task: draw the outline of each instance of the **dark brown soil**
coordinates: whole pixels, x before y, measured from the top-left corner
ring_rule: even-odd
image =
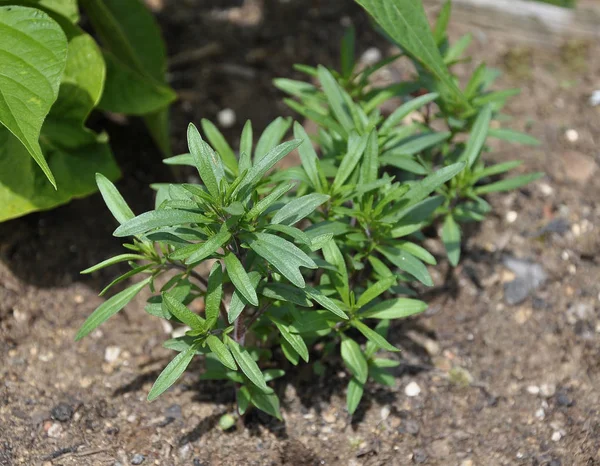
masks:
[[[395,390],[370,385],[358,413],[351,420],[344,410],[345,377],[338,360],[325,361],[326,375],[315,379],[310,368],[293,370],[276,386],[283,401],[283,423],[254,412],[246,420],[246,428],[224,434],[217,426],[220,415],[232,409],[233,392],[216,383],[198,382],[194,367],[169,392],[151,404],[144,399],[154,379],[169,360],[170,352],[161,348],[167,329],[143,312],[144,295],[86,339],[76,344],[73,336],[87,315],[102,301],[96,295],[115,270],[83,277],[78,271],[120,251],[120,242],[110,236],[115,224],[97,195],[55,210],[0,224],[0,465],[127,465],[143,455],[143,465],[303,464],[362,465],[600,465],[600,232],[600,170],[600,107],[592,108],[587,99],[600,85],[600,44],[572,43],[562,49],[534,49],[501,40],[482,30],[474,30],[474,57],[506,71],[498,86],[524,89],[507,108],[513,127],[528,130],[543,142],[534,149],[498,144],[491,160],[524,159],[522,172],[544,170],[547,177],[518,192],[490,197],[496,212],[468,237],[461,266],[449,271],[437,242],[429,244],[442,263],[435,273],[436,288],[422,296],[431,306],[425,315],[395,327],[391,340],[404,349]],[[293,75],[291,65],[297,62],[334,64],[343,21],[357,25],[361,50],[384,44],[369,28],[365,17],[348,1],[265,1],[265,10],[236,10],[240,1],[169,0],[158,14],[175,61],[170,78],[182,97],[173,109],[173,140],[176,152],[186,149],[183,137],[188,121],[211,118],[223,107],[235,109],[238,122],[227,134],[235,138],[248,117],[260,128],[279,115],[288,113],[270,82],[273,77]],[[138,121],[122,126],[108,124],[116,154],[128,177],[118,185],[138,213],[152,207],[149,181],[165,181],[167,174]],[[550,278],[529,298],[517,307],[505,304],[504,284],[512,278],[501,262],[507,255],[540,263]],[[407,397],[405,387],[415,381],[421,389],[419,396]],[[213,43],[210,56],[198,59],[193,51]],[[112,363],[105,360],[107,346],[121,349]],[[452,25],[453,37],[467,30],[463,25]],[[565,131],[576,130],[578,139],[570,143]]]

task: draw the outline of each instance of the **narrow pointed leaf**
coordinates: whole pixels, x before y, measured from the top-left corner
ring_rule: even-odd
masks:
[[[397,278],[394,276],[390,276],[380,280],[367,289],[360,297],[357,303],[357,305],[359,308],[367,304],[382,294],[387,291],[397,282]]]
[[[114,231],[114,236],[120,237],[131,236],[145,233],[156,228],[194,223],[205,223],[206,217],[201,214],[187,211],[172,209],[165,210],[161,210],[146,212],[125,222]]]
[[[411,100],[398,107],[384,122],[381,127],[382,132],[388,131],[397,125],[402,122],[402,120],[413,112],[419,109],[425,105],[435,100],[439,97],[439,93],[429,93]]]
[[[362,398],[364,391],[364,383],[359,382],[356,377],[352,377],[348,385],[346,398],[347,404],[347,408],[348,412],[352,415],[356,410]]]
[[[228,319],[229,323],[233,323],[250,303],[243,297],[239,291],[235,290],[233,293],[228,310]],[[254,271],[248,272],[248,274],[252,288],[256,289],[262,277],[259,272]]]
[[[119,192],[111,181],[103,175],[97,172],[96,177],[96,182],[105,203],[117,221],[122,224],[135,217],[135,215]]]
[[[433,282],[424,264],[411,254],[400,249],[388,246],[381,246],[376,249],[383,254],[387,259],[400,269],[408,273],[427,286],[433,286]]]
[[[192,347],[185,351],[178,354],[164,369],[156,380],[147,397],[148,401],[153,401],[176,382],[186,369],[195,355],[195,349]]]
[[[162,294],[163,302],[170,313],[183,323],[194,330],[204,330],[205,326],[203,319],[191,311],[179,300],[171,293],[166,292]]]
[[[347,337],[344,337],[341,344],[341,355],[345,364],[358,381],[364,384],[366,382],[368,375],[368,367],[367,362],[358,344],[353,340]]]
[[[232,370],[237,370],[237,366],[233,357],[230,351],[224,343],[217,337],[213,335],[209,335],[206,340],[206,342],[211,350],[217,357],[221,363],[228,368]]]
[[[213,266],[208,277],[208,284],[205,299],[205,305],[206,325],[207,329],[212,329],[216,323],[219,315],[223,293],[223,273],[221,264],[218,260]]]
[[[229,252],[224,256],[224,261],[227,273],[229,277],[236,289],[252,306],[258,306],[258,300],[255,289],[252,285],[252,282],[243,266],[237,257],[233,253]]]
[[[275,324],[280,332],[282,336],[302,358],[305,362],[309,362],[309,353],[306,344],[301,336],[291,332],[288,327],[283,324],[276,321]]]
[[[294,124],[294,137],[299,140],[304,141],[298,146],[298,151],[302,164],[302,166],[306,172],[309,179],[316,191],[320,191],[323,189],[318,169],[319,162],[318,157],[310,139],[306,132],[300,123],[296,122]]]
[[[361,318],[390,319],[398,319],[403,318],[420,313],[427,309],[427,304],[422,301],[406,298],[397,298],[378,303],[360,312]]]
[[[211,237],[205,242],[200,245],[197,250],[190,254],[185,261],[188,264],[192,264],[203,260],[216,252],[220,248],[224,246],[231,238],[231,233],[223,227],[216,235]]]
[[[447,215],[445,218],[441,233],[441,237],[447,253],[448,258],[451,264],[456,267],[460,259],[461,247],[461,233],[458,225],[452,215]]]
[[[257,143],[254,156],[255,163],[261,159],[276,146],[280,143],[291,124],[291,119],[280,117],[278,117],[265,128]]]
[[[274,216],[271,223],[277,224],[282,223],[288,225],[293,225],[312,213],[316,208],[330,199],[330,195],[316,193],[312,193],[307,195],[296,198],[284,205]]]
[[[468,167],[472,167],[482,150],[486,141],[490,124],[492,117],[492,108],[490,105],[486,105],[480,112],[472,128],[470,136],[460,160],[466,162]]]
[[[229,337],[225,337],[226,343],[239,367],[249,380],[264,393],[272,393],[272,389],[267,386],[262,373],[258,366],[247,350]]]
[[[351,324],[358,330],[370,341],[380,348],[388,351],[395,352],[399,351],[399,349],[390,344],[385,338],[375,331],[363,323],[359,321],[352,321]]]
[[[109,318],[120,311],[122,309],[151,281],[151,277],[149,277],[144,280],[118,293],[99,306],[86,320],[76,335],[75,339],[79,340],[86,336]]]
[[[106,267],[122,262],[127,261],[142,260],[146,259],[145,256],[137,254],[123,254],[110,258],[80,272],[82,274],[88,274]]]
[[[234,151],[228,143],[223,135],[213,123],[206,119],[201,119],[201,125],[206,137],[212,146],[221,157],[226,167],[234,174],[238,174],[238,163]]]

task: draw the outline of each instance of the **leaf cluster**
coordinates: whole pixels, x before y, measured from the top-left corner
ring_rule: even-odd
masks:
[[[97,171],[115,180],[120,173],[112,155],[106,134],[98,134],[85,126],[90,113],[95,109],[143,117],[151,133],[163,151],[169,155],[167,107],[176,97],[166,82],[166,52],[154,17],[139,0],[0,0],[0,68],[4,69],[0,81],[0,217],[0,222],[38,210],[51,208],[96,191],[94,175]],[[100,40],[100,45],[78,25],[81,5]]]

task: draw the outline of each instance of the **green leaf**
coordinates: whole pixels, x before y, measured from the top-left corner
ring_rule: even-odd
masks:
[[[283,353],[286,358],[292,365],[297,366],[300,360],[300,356],[298,354],[291,346],[286,340],[284,340],[280,342],[281,344],[281,348]]]
[[[221,306],[221,302],[223,298],[223,273],[221,264],[218,260],[212,267],[208,279],[208,284],[205,299],[205,312],[207,329],[212,329],[217,322],[219,315]]]
[[[319,159],[308,135],[300,123],[295,122],[293,127],[294,131],[294,137],[299,140],[303,141],[298,148],[298,152],[304,169],[315,190],[320,191],[324,190],[321,178],[319,174]]]
[[[111,181],[103,175],[97,172],[96,177],[96,182],[105,203],[117,221],[122,224],[135,217],[135,215],[119,192]]]
[[[225,341],[239,367],[247,378],[264,393],[272,393],[272,389],[267,386],[263,375],[255,361],[245,348],[240,345],[228,336],[225,336]]]
[[[517,189],[543,177],[545,173],[531,173],[506,179],[493,183],[475,188],[475,194],[479,195],[502,191],[507,191]]]
[[[81,0],[80,2],[105,49],[104,54],[108,69],[106,84],[100,107],[113,112],[140,115],[155,112],[167,106],[176,98],[176,94],[166,83],[166,50],[156,20],[140,0]]]
[[[396,109],[385,121],[381,126],[380,130],[382,133],[390,130],[397,125],[402,122],[402,120],[413,112],[427,104],[434,101],[439,97],[439,93],[429,93],[408,101]]]
[[[348,385],[346,400],[347,402],[347,408],[348,412],[352,415],[356,410],[362,398],[364,391],[364,383],[359,382],[356,377],[352,377]]]
[[[340,188],[350,176],[358,164],[365,150],[370,135],[359,136],[356,132],[352,132],[349,137],[348,141],[347,152],[342,160],[334,178],[333,185],[334,190]]]
[[[253,131],[252,124],[249,119],[245,124],[243,128],[240,143],[239,173],[243,173],[245,170],[250,169],[251,165],[253,145]]]
[[[390,344],[385,338],[375,331],[360,321],[355,320],[350,322],[353,326],[363,334],[369,341],[373,342],[376,346],[380,348],[388,351],[395,352],[399,351],[399,349]]]
[[[392,155],[397,156],[404,156],[417,154],[429,148],[437,145],[445,141],[450,138],[451,134],[450,132],[433,132],[431,133],[424,133],[408,138],[406,142],[401,141],[401,143],[385,152],[386,156],[389,157]]]
[[[145,233],[156,228],[194,223],[203,223],[207,220],[204,215],[197,213],[180,210],[170,209],[165,210],[149,211],[127,221],[117,228],[114,232],[114,236],[121,237],[131,236]]]
[[[328,69],[321,65],[318,66],[318,76],[333,113],[344,129],[348,133],[354,129],[354,123],[349,109],[347,103],[344,98],[343,92],[338,83]]]
[[[448,181],[464,169],[465,163],[459,162],[440,169],[425,178],[411,187],[405,197],[409,199],[411,204],[419,202],[425,199],[425,198],[439,187]]]
[[[252,168],[248,171],[244,180],[234,192],[234,198],[237,193],[242,192],[249,187],[254,187],[267,172],[278,162],[296,148],[297,148],[302,141],[296,140],[290,140],[274,148],[256,162]]]
[[[213,335],[209,335],[206,340],[206,342],[211,350],[217,357],[222,364],[226,367],[232,370],[237,370],[237,366],[233,357],[230,351],[224,343],[217,337]]]
[[[225,138],[215,125],[207,119],[202,119],[201,122],[202,128],[207,138],[212,146],[221,157],[226,167],[234,174],[238,174],[238,164],[237,159],[233,150],[227,142]]]
[[[480,179],[491,176],[507,172],[519,166],[524,162],[521,161],[511,161],[492,165],[474,173],[473,175],[472,182],[474,183]]]
[[[142,260],[146,259],[145,256],[137,254],[122,254],[117,256],[107,259],[95,265],[80,272],[82,274],[88,274],[109,266],[122,262],[127,261]]]
[[[409,53],[425,66],[442,84],[446,92],[465,108],[470,108],[465,98],[453,79],[440,54],[426,16],[422,3],[414,0],[355,0],[366,9],[389,36],[403,49]]]
[[[279,144],[288,130],[291,124],[291,119],[279,117],[270,123],[260,136],[256,146],[254,157],[255,163],[262,159],[265,155]]]
[[[482,108],[474,124],[469,138],[464,151],[459,160],[466,162],[468,168],[472,167],[475,162],[478,158],[487,138],[488,132],[492,117],[492,106],[488,105]]]
[[[60,26],[45,13],[36,9],[17,6],[0,7],[0,35],[2,39],[0,46],[0,67],[2,71],[0,78],[0,123],[16,137],[39,166],[52,185],[56,188],[56,182],[38,141],[44,120],[58,96],[61,79],[67,63],[67,39]]]
[[[538,146],[541,144],[539,140],[530,135],[513,130],[509,129],[500,129],[502,128],[494,129],[490,128],[488,132],[488,136],[503,140],[520,144],[528,145],[533,146]]]
[[[162,299],[168,311],[180,321],[194,330],[204,331],[205,327],[205,322],[201,317],[191,311],[178,299],[173,295],[165,291],[162,295]]]
[[[306,233],[299,229],[291,226],[285,225],[275,224],[265,225],[266,229],[279,232],[291,237],[298,242],[304,245],[311,247],[313,243]]]
[[[290,331],[289,327],[277,321],[274,321],[275,324],[282,336],[290,345],[302,358],[305,362],[309,362],[309,353],[306,344],[301,336]]]
[[[123,290],[112,297],[99,306],[86,320],[78,332],[75,338],[76,342],[86,336],[109,318],[118,312],[126,306],[144,287],[150,283],[152,277],[149,277],[144,280]]]
[[[457,266],[460,259],[461,249],[461,234],[459,226],[455,221],[452,215],[447,215],[445,218],[441,233],[441,237],[446,250],[449,261],[455,267]]]
[[[360,184],[363,186],[367,185],[376,181],[378,177],[379,165],[380,162],[379,157],[379,152],[378,135],[376,130],[373,130],[369,135],[365,149],[362,163],[360,167]]]
[[[115,285],[132,277],[147,270],[154,265],[152,264],[145,264],[147,265],[138,266],[132,269],[111,281],[98,295],[101,296],[105,295],[108,290]]]
[[[397,298],[381,302],[364,310],[361,310],[360,314],[362,318],[389,319],[398,319],[403,318],[420,313],[427,309],[427,304],[421,301],[407,298]]]
[[[284,205],[274,216],[271,222],[274,224],[282,223],[286,225],[292,225],[298,222],[315,211],[316,208],[330,199],[330,195],[316,193],[312,193],[307,195],[296,198]]]
[[[360,297],[356,304],[359,308],[367,304],[391,288],[397,282],[397,278],[394,276],[390,276],[380,280],[367,289]]]
[[[67,202],[73,198],[83,197],[97,191],[95,173],[100,172],[112,179],[119,177],[119,170],[112,157],[105,135],[97,135],[83,126],[84,122],[101,95],[105,72],[105,67],[100,51],[91,37],[67,22],[69,43],[67,63],[62,79],[58,97],[43,124],[40,139],[41,148],[60,188],[56,190],[28,154],[26,148],[6,129],[0,125],[0,207],[0,220],[16,217],[33,211],[51,208]]]
[[[350,300],[349,277],[345,261],[343,256],[339,248],[334,240],[330,240],[322,249],[323,254],[326,261],[337,269],[337,272],[330,274],[333,284],[345,303],[349,304]]]
[[[430,223],[430,220],[434,211],[444,203],[444,196],[434,196],[417,203],[401,213],[400,219],[391,232],[391,236],[394,238],[398,238],[413,233],[422,229],[422,227]]]
[[[400,269],[408,273],[427,286],[433,286],[433,282],[424,264],[411,254],[400,249],[389,246],[381,246],[376,249],[383,254],[387,259]]]
[[[265,285],[261,291],[261,294],[266,297],[275,300],[279,300],[289,302],[304,307],[313,307],[312,303],[305,295],[303,291],[294,286],[283,283],[272,282]]]
[[[353,340],[345,336],[344,335],[341,345],[341,356],[345,364],[353,375],[359,382],[364,384],[366,382],[368,375],[368,367],[367,362],[358,344]]]
[[[228,310],[228,319],[229,323],[233,323],[239,316],[243,312],[244,308],[250,304],[236,289],[233,293]],[[259,272],[254,271],[248,272],[248,274],[252,288],[256,289],[262,277]]]
[[[258,255],[262,257],[275,267],[279,272],[295,285],[301,288],[305,288],[305,281],[298,267],[304,267],[314,269],[318,267],[312,259],[296,246],[285,239],[266,233],[255,233],[255,239],[251,241],[249,245]]]
[[[277,396],[274,392],[268,393],[264,393],[255,389],[254,387],[250,386],[249,388],[251,395],[251,400],[255,407],[280,420],[281,422],[282,418],[280,411],[280,405],[279,400]]]
[[[397,247],[404,250],[413,255],[420,260],[430,265],[436,265],[437,263],[435,257],[424,248],[417,244],[411,242],[405,241],[400,241],[396,243]]]
[[[252,282],[243,266],[237,257],[233,253],[229,252],[224,256],[224,261],[227,273],[229,277],[236,289],[251,305],[256,307],[259,304],[255,289],[252,285]]]
[[[188,146],[195,165],[202,180],[207,189],[214,198],[218,198],[220,194],[219,187],[219,178],[224,176],[220,163],[221,161],[216,158],[214,154],[202,139],[196,127],[190,123],[187,132]]]
[[[326,296],[320,291],[318,289],[311,287],[306,287],[304,291],[307,295],[309,297],[318,303],[324,308],[339,317],[346,320],[349,318],[344,311],[332,300]]]
[[[434,39],[437,45],[441,45],[446,37],[446,33],[451,14],[452,4],[452,0],[447,0],[442,7],[439,14],[433,31]]]
[[[353,27],[348,27],[346,30],[342,39],[341,48],[341,69],[343,77],[347,79],[351,76],[355,66],[355,40],[356,36],[355,31]]]
[[[196,263],[201,261],[215,253],[220,248],[229,240],[231,236],[224,226],[216,235],[209,237],[205,242],[189,244],[179,248],[169,255],[169,259],[174,260],[185,260],[188,265]],[[152,234],[147,236],[150,237],[155,234]]]
[[[254,205],[246,215],[246,218],[250,221],[254,220],[258,217],[263,213],[280,198],[291,189],[294,187],[295,183],[283,183],[275,188],[274,190]]]
[[[250,404],[251,398],[251,394],[246,386],[242,386],[237,392],[237,400],[238,412],[240,416],[243,416],[246,412]]]
[[[153,385],[147,397],[148,401],[153,401],[176,382],[186,369],[195,355],[195,349],[192,347],[187,350],[178,354],[165,368],[161,373]]]
[[[466,34],[459,38],[452,46],[448,48],[444,57],[444,62],[448,65],[452,64],[459,60],[462,55],[471,43],[473,38],[472,34]]]

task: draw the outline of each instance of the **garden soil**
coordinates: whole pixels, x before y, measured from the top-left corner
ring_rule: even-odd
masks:
[[[508,126],[533,133],[542,143],[536,148],[497,144],[488,156],[493,161],[525,160],[517,172],[545,171],[546,177],[517,192],[490,196],[495,211],[481,226],[465,228],[464,258],[459,268],[448,268],[441,245],[433,239],[426,241],[441,263],[433,272],[435,288],[418,291],[430,307],[423,316],[393,325],[390,340],[402,350],[394,389],[369,384],[357,413],[351,419],[345,411],[345,389],[348,379],[338,358],[324,360],[325,372],[316,377],[312,366],[286,367],[288,374],[274,385],[282,400],[283,423],[254,411],[236,428],[224,433],[217,424],[221,415],[232,410],[235,394],[223,384],[198,381],[202,363],[195,363],[173,388],[151,404],[145,400],[152,383],[173,354],[160,346],[172,330],[143,312],[144,294],[83,341],[74,343],[75,331],[102,300],[96,295],[120,267],[82,277],[79,271],[121,251],[120,241],[110,235],[116,225],[98,195],[46,212],[0,224],[0,465],[317,465],[598,465],[600,460],[600,108],[591,106],[589,98],[600,86],[600,44],[567,40],[561,48],[532,47],[474,28],[473,62],[461,65],[463,75],[482,60],[505,72],[497,86],[523,88],[506,108]],[[371,31],[363,14],[348,1],[266,1],[260,4],[202,0],[151,2],[165,33],[171,61],[170,81],[181,97],[172,110],[174,150],[185,151],[185,126],[230,107],[237,121],[225,134],[235,141],[246,119],[251,118],[258,130],[280,114],[290,114],[270,80],[277,76],[300,77],[291,69],[294,62],[335,65],[344,23],[357,26],[359,54],[389,53],[388,47]],[[147,183],[191,176],[191,172],[172,174],[166,169],[139,121],[99,116],[92,124],[111,133],[114,150],[126,176],[118,185],[137,213],[151,208],[153,200]],[[520,266],[542,268],[546,279],[523,301],[515,305],[511,281],[519,276],[504,266],[510,258],[522,260]],[[382,74],[381,80],[406,79],[411,72],[403,62]],[[455,39],[469,28],[455,23],[450,32]]]

